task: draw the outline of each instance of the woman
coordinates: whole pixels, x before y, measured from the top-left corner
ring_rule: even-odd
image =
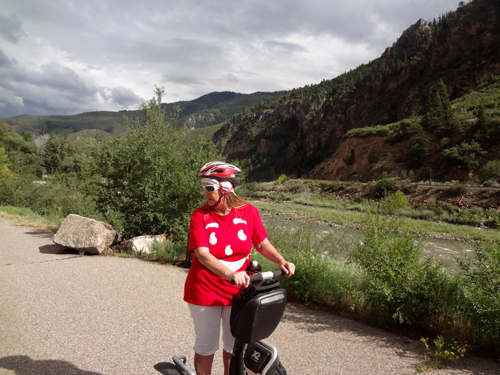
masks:
[[[229,368],[234,340],[230,332],[230,316],[232,296],[244,287],[249,286],[249,277],[245,271],[251,262],[250,255],[253,246],[266,258],[276,263],[288,277],[294,274],[295,268],[294,264],[286,261],[267,239],[267,234],[257,209],[234,194],[234,188],[240,184],[240,170],[233,165],[222,162],[214,161],[204,165],[199,172],[206,204],[196,209],[192,215],[190,225],[188,250],[195,255],[186,280],[184,299],[188,303],[194,324],[196,337],[194,348],[195,353],[194,362],[196,375],[210,375],[214,354],[219,348],[220,325],[222,321],[224,348],[223,352],[224,374],[229,375]]]

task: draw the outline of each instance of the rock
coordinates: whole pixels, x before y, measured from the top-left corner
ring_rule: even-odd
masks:
[[[118,234],[116,230],[110,225],[106,223],[84,217],[74,214],[70,214],[65,218],[56,234],[54,235],[53,242],[59,245],[92,254],[100,254],[104,251],[108,250],[115,240]]]
[[[165,242],[167,238],[165,234],[160,235],[150,235],[135,237],[129,240],[125,241],[121,244],[121,248],[127,251],[132,251],[146,253],[151,253],[153,250],[153,244],[157,243],[161,243]]]

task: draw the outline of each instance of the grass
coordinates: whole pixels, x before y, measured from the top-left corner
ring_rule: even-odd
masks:
[[[48,217],[44,216],[34,213],[31,209],[27,208],[21,208],[10,206],[0,206],[0,217],[5,218],[11,221],[16,225],[21,226],[28,226],[40,229],[46,229],[50,231],[55,233],[59,228],[63,218],[56,217],[52,215]]]

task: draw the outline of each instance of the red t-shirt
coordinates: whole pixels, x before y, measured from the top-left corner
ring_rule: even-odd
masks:
[[[250,263],[250,256],[253,245],[259,244],[267,238],[267,234],[257,209],[251,203],[239,208],[234,208],[225,216],[218,214],[208,206],[197,208],[192,215],[190,223],[188,251],[192,253],[197,247],[207,247],[212,255],[233,271],[245,271]],[[232,302],[232,296],[239,291],[241,287],[231,286],[229,281],[215,274],[199,262],[195,255],[185,283],[184,300],[189,303],[204,306],[230,306]]]

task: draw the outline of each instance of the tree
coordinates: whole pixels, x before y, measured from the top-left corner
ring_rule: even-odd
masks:
[[[205,162],[221,158],[212,142],[200,136],[189,148],[183,143],[184,135],[183,131],[176,128],[178,110],[168,114],[160,105],[164,89],[157,88],[155,97],[141,106],[147,118],[143,124],[137,119],[124,118],[128,131],[124,138],[115,138],[105,144],[99,165],[103,180],[97,186],[97,204],[99,209],[108,219],[113,226],[129,237],[146,234],[160,234],[165,233],[173,239],[183,238],[187,233],[191,213],[203,201],[196,173]]]
[[[8,163],[7,161],[8,157],[6,153],[5,154],[5,149],[2,147],[0,147],[0,176],[4,176],[3,175],[8,173],[9,172]]]
[[[483,144],[489,141],[496,142],[497,138],[496,140],[494,129],[490,129],[490,119],[486,112],[485,104],[482,101],[478,106],[475,112],[477,119],[471,126],[468,131],[470,136],[475,140],[482,142]]]
[[[408,166],[411,168],[417,168],[423,165],[425,157],[428,151],[429,141],[427,138],[422,126],[418,120],[414,119],[411,121],[406,121],[401,125],[405,124],[403,128],[405,132],[410,139],[409,143],[408,160]]]
[[[434,97],[428,100],[425,106],[422,121],[422,126],[439,135],[443,135],[444,133],[457,130],[458,124],[454,117],[448,92],[446,86],[442,80],[440,80]]]
[[[9,169],[8,155],[6,153],[4,148],[0,146],[0,204],[11,204],[13,195],[15,190],[15,185],[16,177]]]
[[[480,145],[474,141],[469,142],[471,143],[464,142],[458,145],[451,147],[447,149],[443,150],[443,156],[448,159],[452,162],[456,164],[461,165],[469,171],[475,170],[479,167],[479,163],[476,160],[476,156],[486,154],[486,151],[483,151]]]

